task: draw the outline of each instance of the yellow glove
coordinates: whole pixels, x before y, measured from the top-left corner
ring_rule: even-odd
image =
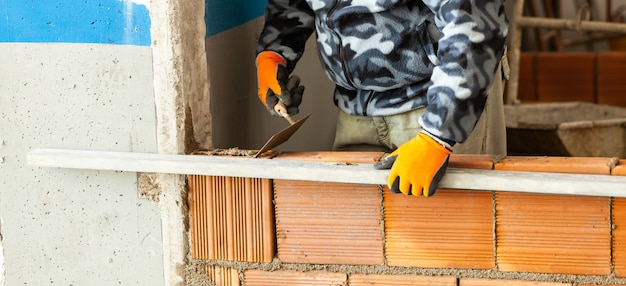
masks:
[[[256,61],[258,86],[258,95],[260,100],[272,115],[278,115],[277,105],[279,101],[283,103],[287,110],[286,111],[290,116],[299,112],[299,106],[302,100],[302,96],[304,91],[304,87],[300,85],[300,78],[294,75],[290,77],[286,67],[286,61],[282,56],[277,53],[269,51],[264,51],[258,54]]]
[[[388,185],[391,191],[395,193],[402,193],[406,195],[422,196],[427,197],[434,195],[437,190],[439,182],[445,173],[448,163],[451,150],[446,147],[425,133],[421,132],[411,140],[405,143],[393,152],[376,163],[374,167],[378,169],[391,169],[388,179]]]

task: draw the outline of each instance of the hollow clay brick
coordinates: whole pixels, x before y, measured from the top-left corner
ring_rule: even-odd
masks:
[[[461,278],[458,286],[571,286],[573,283],[548,282],[536,281],[511,280],[499,280],[491,279],[469,278]]]
[[[376,265],[384,263],[382,231],[381,199],[379,186],[280,180],[274,180],[275,192],[276,226],[278,257],[282,262],[324,264],[364,264]]]
[[[583,274],[606,275],[610,274],[611,261],[611,231],[609,217],[609,198],[598,197],[565,196],[496,192],[496,227],[498,270],[503,271],[533,272],[538,273]]]
[[[588,174],[610,174],[610,158],[594,157],[558,157],[536,156],[511,156],[503,159],[494,165],[496,170],[528,171],[535,172],[548,172],[565,173]]]
[[[483,191],[476,192],[459,190],[441,190],[434,196],[428,198],[407,196],[400,194],[395,194],[385,189],[384,196],[385,234],[387,263],[391,266],[420,267],[491,269],[495,267],[493,236],[494,230],[492,193]]]
[[[533,53],[521,53],[520,56],[519,74],[518,85],[518,94],[517,96],[520,101],[525,103],[530,102],[535,102],[538,100],[537,91],[536,73],[535,54]]]
[[[348,285],[353,286],[387,286],[391,285],[398,286],[457,286],[457,278],[450,276],[431,276],[409,275],[389,275],[367,274],[353,274],[349,276]]]
[[[622,198],[614,198],[612,201],[612,212],[613,234],[612,239],[613,259],[614,271],[616,276],[621,277],[626,277],[626,199]]]
[[[282,153],[273,159],[276,160],[296,160],[313,161],[346,163],[365,164],[372,164],[378,161],[384,154],[383,152],[292,152],[288,153]],[[452,154],[448,166],[462,168],[487,169],[493,169],[494,156],[490,155],[458,154]]]
[[[626,284],[624,284],[576,284],[576,286],[622,286]]]
[[[276,286],[347,286],[347,275],[343,273],[335,273],[319,271],[300,272],[298,271],[272,271],[272,272],[256,270],[246,270],[244,273],[245,286],[265,286],[269,285]]]
[[[491,155],[485,155],[463,154],[451,154],[449,162],[449,167],[463,168],[480,169],[493,169],[495,157]]]
[[[598,53],[597,72],[598,72],[597,79],[597,89],[598,97],[597,102],[601,104],[606,104],[618,106],[626,106],[626,97],[623,95],[626,94],[626,73],[623,72],[626,68],[626,53],[620,52],[607,52],[603,53]]]
[[[378,264],[383,263],[380,203],[379,187],[345,184],[328,184],[316,182],[303,182],[275,180],[278,248],[278,257],[285,262],[343,263],[360,264]],[[296,160],[330,162],[362,164],[373,164],[383,156],[384,152],[291,152],[279,154],[274,160]],[[316,200],[321,198],[329,203],[311,203],[301,200]],[[308,210],[308,214],[298,213],[302,210]],[[354,209],[362,204],[367,208]]]
[[[274,220],[272,204],[273,197],[271,180],[261,179],[206,176],[189,176],[189,191],[188,195],[192,258],[198,259],[229,260],[253,262],[271,262],[274,256],[275,248]]]
[[[596,57],[595,53],[540,53],[536,55],[536,76],[538,100],[541,102],[559,102],[570,101],[595,102],[595,67]]]
[[[309,161],[332,162],[344,163],[365,164],[372,164],[378,161],[384,154],[383,152],[290,152],[288,153],[282,153],[273,159],[276,160],[300,160]],[[457,154],[452,154],[450,158],[449,165],[451,167],[481,169],[493,169],[495,157],[491,155]]]
[[[310,161],[333,162],[355,163],[372,164],[379,160],[384,154],[383,152],[290,152],[286,153],[283,153],[274,158],[274,160],[297,160]]]
[[[222,286],[240,286],[241,284],[238,273],[237,269],[231,268],[227,268],[216,266],[207,266],[206,271],[207,275],[215,285]]]

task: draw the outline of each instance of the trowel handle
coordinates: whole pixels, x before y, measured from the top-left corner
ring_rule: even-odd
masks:
[[[286,106],[281,101],[277,101],[279,102],[274,106],[274,111],[287,120],[290,124],[294,124],[295,122],[288,113],[287,110]]]

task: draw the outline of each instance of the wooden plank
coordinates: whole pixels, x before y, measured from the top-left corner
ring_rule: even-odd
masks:
[[[119,171],[221,176],[295,180],[360,184],[387,185],[388,170],[375,170],[371,164],[347,164],[327,162],[318,162],[287,160],[277,160],[241,157],[205,156],[123,152],[52,149],[34,149],[27,154],[27,164],[39,167],[47,167]],[[440,188],[451,189],[485,190],[551,194],[617,197],[626,197],[626,176],[509,171],[456,168],[448,168],[447,173],[439,184]]]
[[[509,79],[506,84],[507,93],[506,98],[506,104],[515,104],[519,103],[518,94],[519,84],[521,49],[522,37],[522,26],[518,24],[519,19],[523,18],[524,6],[524,0],[517,0],[514,4],[513,8],[509,39],[510,43],[510,51],[508,57],[508,64],[510,72],[509,75]]]

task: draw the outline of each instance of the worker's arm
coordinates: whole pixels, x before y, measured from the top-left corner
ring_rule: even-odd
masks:
[[[314,26],[312,12],[305,1],[301,0],[296,1],[282,0],[269,0],[266,8],[265,25],[258,42],[256,61],[259,99],[272,115],[279,115],[278,109],[285,107],[287,113],[292,115],[298,113],[304,89],[298,77],[290,75],[303,52],[307,40],[312,33]],[[278,105],[279,101],[283,104]]]
[[[474,127],[482,113],[486,102],[488,91],[495,75],[501,75],[496,70],[504,52],[506,38],[508,31],[508,25],[502,0],[424,0],[423,2],[435,13],[435,23],[441,34],[438,43],[437,58],[439,62],[430,78],[432,83],[427,92],[428,103],[426,112],[421,118],[420,123],[423,128],[437,137],[458,142],[465,141]]]
[[[435,194],[439,182],[445,173],[452,147],[457,142],[463,142],[474,128],[485,107],[488,90],[495,76],[499,76],[496,70],[502,57],[508,28],[503,4],[501,0],[451,0],[447,1],[435,0],[424,0],[424,3],[435,13],[435,23],[441,34],[438,44],[437,58],[439,62],[431,77],[432,86],[427,91],[428,104],[426,112],[419,120],[424,131],[375,165],[379,169],[391,168],[387,183],[391,191],[418,196],[431,196]]]

